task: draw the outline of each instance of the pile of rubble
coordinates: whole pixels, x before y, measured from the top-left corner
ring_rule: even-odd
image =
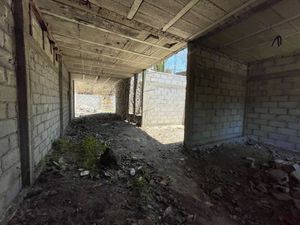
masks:
[[[275,198],[282,201],[293,201],[297,209],[300,210],[300,164],[280,159],[275,159],[271,168],[266,171],[271,180],[270,185],[270,191]]]

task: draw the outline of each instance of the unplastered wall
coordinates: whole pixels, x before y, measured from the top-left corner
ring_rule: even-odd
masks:
[[[28,42],[29,50],[28,64],[30,84],[31,106],[31,111],[30,118],[31,116],[32,156],[34,171],[36,170],[40,162],[45,156],[51,148],[52,143],[60,136],[60,113],[59,109],[60,105],[59,92],[59,78],[58,63],[54,64],[50,57],[46,54],[42,48],[36,44],[36,40],[30,37],[29,38]]]
[[[255,63],[249,65],[249,70],[247,92],[246,135],[259,141],[292,150],[300,150],[300,62],[300,55],[296,55],[294,56],[274,58]]]
[[[145,75],[143,101],[143,110],[142,125],[145,126],[170,125],[183,125],[184,121],[185,98],[186,86],[186,77],[184,76],[154,71],[146,71]]]
[[[20,154],[18,138],[18,125],[17,102],[16,73],[14,63],[15,56],[14,35],[14,22],[11,7],[11,1],[5,0],[0,0],[0,58],[0,219],[10,203],[15,197],[21,188]]]
[[[203,48],[195,43],[189,43],[188,48],[187,93],[185,131],[185,144],[188,148],[193,146],[207,144],[225,140],[231,138],[243,136],[244,111],[245,105],[247,66],[247,65],[237,62],[222,54],[212,50]]]

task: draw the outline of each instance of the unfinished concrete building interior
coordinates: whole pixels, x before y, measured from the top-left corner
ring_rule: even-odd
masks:
[[[154,224],[241,225],[300,225],[300,0],[0,0],[0,223],[32,225],[57,224],[150,225]],[[146,70],[185,48],[189,49],[186,76],[179,76]],[[90,109],[88,105],[95,100],[86,100],[84,94],[93,92],[80,91],[76,84],[84,81],[100,85],[99,95],[111,96],[102,101],[104,109]],[[83,102],[82,112],[76,115],[77,102]],[[184,131],[172,125],[184,126]],[[96,115],[83,116],[88,112]]]

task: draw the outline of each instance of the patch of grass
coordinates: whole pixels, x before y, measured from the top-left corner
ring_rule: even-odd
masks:
[[[53,149],[55,150],[52,155],[55,159],[57,161],[59,157],[62,153],[73,153],[76,158],[78,162],[79,166],[89,171],[94,174],[97,174],[98,170],[98,162],[101,156],[108,148],[108,146],[104,143],[96,139],[96,138],[92,136],[88,136],[78,143],[73,143],[68,140],[64,139],[63,138],[56,141],[53,145]]]
[[[98,162],[101,156],[108,148],[106,144],[101,142],[94,137],[92,136],[88,136],[82,140],[80,144],[80,148],[78,152],[79,154],[79,160],[81,164],[84,168],[93,172],[97,171],[98,167]]]
[[[134,187],[136,187],[138,189],[143,189],[146,185],[146,181],[144,177],[142,176],[140,176],[136,178],[135,179],[133,183]]]
[[[53,149],[60,152],[67,152],[76,150],[76,145],[72,143],[68,140],[62,138],[58,140],[53,143]]]

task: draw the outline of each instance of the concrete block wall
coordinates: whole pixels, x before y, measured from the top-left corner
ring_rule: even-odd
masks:
[[[249,65],[248,83],[247,88],[246,122],[245,133],[250,137],[261,142],[275,145],[287,149],[300,151],[300,64],[300,55],[294,55],[294,56],[274,58],[255,63]]]
[[[14,39],[14,23],[11,8],[11,1],[7,0],[0,0],[0,58],[0,219],[8,207],[11,202],[17,195],[21,188],[20,151],[18,137],[18,118],[16,78],[16,75],[14,63],[15,52]]]
[[[205,49],[195,43],[189,43],[188,50],[188,67],[187,74],[188,80],[186,110],[185,135],[185,144],[188,148],[193,146],[212,143],[232,138],[243,136],[244,111],[245,105],[247,66],[231,59],[225,55],[208,49]]]
[[[36,170],[40,162],[45,156],[51,148],[52,143],[60,136],[60,114],[59,109],[60,105],[59,92],[59,79],[58,62],[55,66],[49,56],[37,45],[35,40],[29,39],[28,41],[30,46],[29,53],[29,63],[28,61],[30,83],[31,103],[31,125],[32,155],[34,170]]]
[[[34,33],[31,37],[29,27],[30,23],[28,10],[29,4],[28,0],[22,1],[0,0],[0,101],[0,216],[0,222],[9,206],[23,187],[33,182],[38,174],[38,165],[50,149],[53,141],[59,137],[60,133],[60,125],[59,72],[58,63],[54,58],[50,50],[49,40],[45,38],[46,32],[43,37]],[[64,127],[68,126],[67,125],[69,114],[69,101],[68,97],[69,87],[69,77],[66,68],[64,68],[63,91],[63,107],[65,120]],[[23,19],[21,23],[15,24],[12,8],[17,11],[15,17]],[[45,46],[38,44],[42,41],[35,38],[44,38],[45,44]],[[17,26],[18,33],[14,33]],[[34,27],[36,32],[39,27]],[[21,46],[21,48],[16,48],[16,46]],[[23,101],[25,97],[28,101]],[[21,168],[26,169],[21,172]]]
[[[186,90],[186,77],[184,76],[154,71],[146,71],[145,74],[144,89],[143,102],[143,106],[142,125],[145,126],[170,125],[183,125],[184,121],[185,98]]]

